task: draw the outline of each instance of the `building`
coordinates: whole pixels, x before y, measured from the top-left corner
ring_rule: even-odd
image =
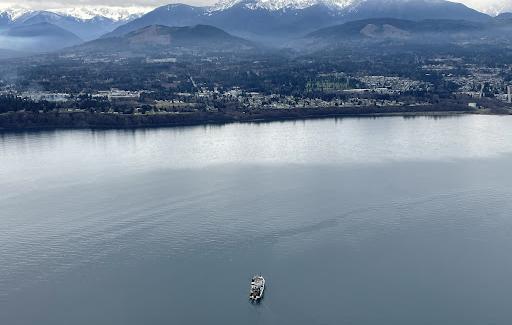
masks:
[[[93,96],[94,97],[107,97],[109,101],[122,101],[120,102],[127,101],[139,101],[141,92],[137,91],[133,91],[121,90],[114,88],[109,91],[99,91],[97,95]]]
[[[64,93],[54,93],[43,91],[28,91],[30,92],[25,92],[20,95],[23,97],[25,97],[30,99],[36,102],[45,101],[58,103],[61,102],[66,102],[70,99],[71,95]]]

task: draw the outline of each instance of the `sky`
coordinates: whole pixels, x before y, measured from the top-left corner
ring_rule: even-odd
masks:
[[[68,8],[78,6],[107,6],[130,7],[155,7],[174,2],[178,2],[196,5],[209,5],[215,3],[217,0],[184,0],[178,1],[174,0],[0,0],[0,8],[5,7],[24,7],[34,9]],[[476,9],[486,11],[493,14],[499,12],[508,11],[512,11],[512,0],[451,0],[454,1],[461,2]]]

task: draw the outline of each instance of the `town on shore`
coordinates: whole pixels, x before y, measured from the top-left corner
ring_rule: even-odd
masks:
[[[471,44],[446,46],[441,49],[429,44],[418,46],[395,41],[375,42],[377,41],[348,42],[345,47],[336,47],[315,51],[294,51],[287,49],[268,49],[240,48],[227,50],[181,47],[145,51],[141,54],[123,51],[86,51],[82,49],[4,60],[0,67],[0,129],[8,130],[35,128],[113,128],[184,125],[334,116],[359,116],[395,114],[449,114],[453,113],[508,114],[512,113],[512,56],[507,48],[498,44],[482,46]]]

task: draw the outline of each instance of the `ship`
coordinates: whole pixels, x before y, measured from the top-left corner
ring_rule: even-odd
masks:
[[[263,297],[264,292],[265,288],[265,281],[264,277],[260,275],[257,275],[252,278],[251,283],[251,288],[249,298],[252,302],[259,302]]]

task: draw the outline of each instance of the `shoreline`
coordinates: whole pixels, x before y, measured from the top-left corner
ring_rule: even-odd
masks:
[[[57,130],[63,129],[72,130],[76,129],[105,130],[171,127],[179,127],[209,125],[222,125],[236,123],[260,123],[331,118],[371,118],[401,116],[406,117],[418,117],[422,116],[443,117],[462,115],[508,115],[512,113],[468,110],[435,110],[411,111],[403,110],[399,111],[347,112],[334,111],[330,109],[320,109],[312,112],[303,110],[277,111],[260,111],[249,114],[207,113],[127,115],[106,113],[96,114],[84,112],[46,113],[39,113],[19,112],[0,114],[0,132],[34,131]]]

